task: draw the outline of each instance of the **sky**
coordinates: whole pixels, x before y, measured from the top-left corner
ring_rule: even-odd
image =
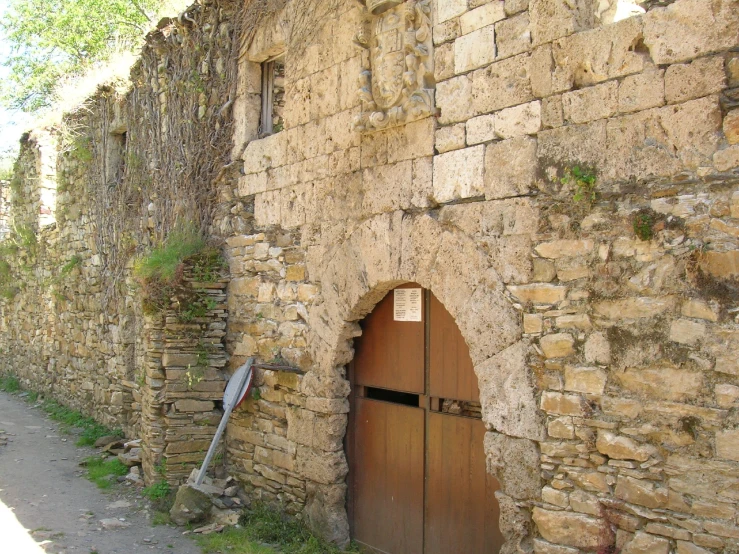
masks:
[[[9,153],[13,152],[17,152],[20,136],[32,126],[32,118],[27,114],[18,110],[10,110],[0,107],[0,166],[4,165],[2,162],[8,158]],[[9,47],[3,36],[0,33],[0,62],[4,62],[7,58],[9,51]],[[9,0],[0,0],[0,17],[2,17],[9,4]],[[5,79],[9,71],[4,65],[0,65],[0,79]]]

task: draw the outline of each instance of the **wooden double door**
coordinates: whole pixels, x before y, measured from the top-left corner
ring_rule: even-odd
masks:
[[[355,359],[350,368],[352,387],[350,419],[346,448],[350,465],[349,484],[349,513],[352,536],[366,551],[391,554],[497,553],[503,541],[499,529],[499,508],[493,493],[500,487],[495,478],[487,473],[483,445],[485,429],[480,417],[479,391],[468,348],[453,318],[431,292],[415,284],[407,284],[389,293],[362,322],[363,334],[355,343]]]

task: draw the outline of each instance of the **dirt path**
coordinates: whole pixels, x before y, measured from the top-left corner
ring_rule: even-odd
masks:
[[[0,552],[8,554],[138,554],[157,552],[175,552],[179,554],[200,554],[201,550],[188,538],[181,535],[181,530],[167,526],[152,526],[146,503],[131,486],[116,485],[109,491],[102,491],[84,478],[84,471],[78,465],[81,460],[95,453],[94,449],[75,447],[75,436],[62,434],[58,424],[50,420],[40,411],[17,397],[0,392]],[[100,520],[117,520],[121,528],[105,528]]]

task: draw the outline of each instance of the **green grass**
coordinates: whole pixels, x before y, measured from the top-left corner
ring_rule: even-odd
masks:
[[[271,548],[257,544],[251,540],[246,530],[242,528],[232,528],[226,528],[223,532],[203,536],[199,535],[195,537],[197,544],[202,548],[204,553],[209,554],[213,553],[246,554],[273,554],[277,551]]]
[[[161,480],[143,489],[142,492],[143,495],[151,500],[161,500],[166,498],[172,493],[171,488],[169,484],[166,480]]]
[[[128,468],[116,458],[105,459],[93,456],[85,459],[87,471],[87,478],[96,484],[100,489],[107,489],[112,485],[114,480],[110,478],[128,474]]]
[[[70,427],[81,429],[81,434],[76,444],[79,446],[92,446],[101,437],[110,435],[123,436],[122,430],[113,430],[105,426],[98,423],[94,419],[79,412],[66,407],[53,400],[49,400],[42,404],[42,409],[47,412],[50,418],[63,424]]]
[[[205,247],[205,242],[200,233],[192,226],[185,226],[172,232],[161,246],[154,249],[149,255],[138,260],[135,266],[135,273],[137,277],[146,280],[160,280],[166,282],[174,281],[182,263],[185,259],[202,251]]]
[[[6,376],[0,378],[0,391],[11,393],[17,392],[21,390],[20,383],[17,377],[13,376]]]
[[[342,550],[314,536],[301,521],[262,504],[257,504],[250,510],[245,512],[240,521],[241,528],[229,528],[220,533],[196,537],[196,540],[206,554],[210,553],[225,552],[236,554],[258,554],[279,552],[286,554],[340,554],[346,552],[359,552],[355,549]]]
[[[163,511],[155,510],[152,515],[152,520],[151,522],[153,526],[168,525],[172,523],[170,516],[168,511]]]
[[[118,436],[123,437],[123,433],[120,429],[114,430],[100,424],[90,417],[85,415],[78,411],[68,408],[53,400],[48,400],[42,403],[41,407],[48,415],[52,419],[61,423],[68,428],[75,428],[81,431],[80,436],[76,444],[80,446],[92,446],[101,436]],[[0,391],[15,393],[22,390],[18,378],[14,376],[0,377]],[[29,391],[26,400],[33,403],[37,402],[39,394],[34,391]]]

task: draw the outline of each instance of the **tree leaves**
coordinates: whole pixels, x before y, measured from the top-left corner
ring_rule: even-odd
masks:
[[[55,86],[63,76],[81,73],[107,58],[114,51],[131,50],[140,44],[162,0],[13,0],[0,26],[13,51],[3,63],[10,69],[10,78],[1,84],[2,100],[7,106],[32,111],[50,104]]]

